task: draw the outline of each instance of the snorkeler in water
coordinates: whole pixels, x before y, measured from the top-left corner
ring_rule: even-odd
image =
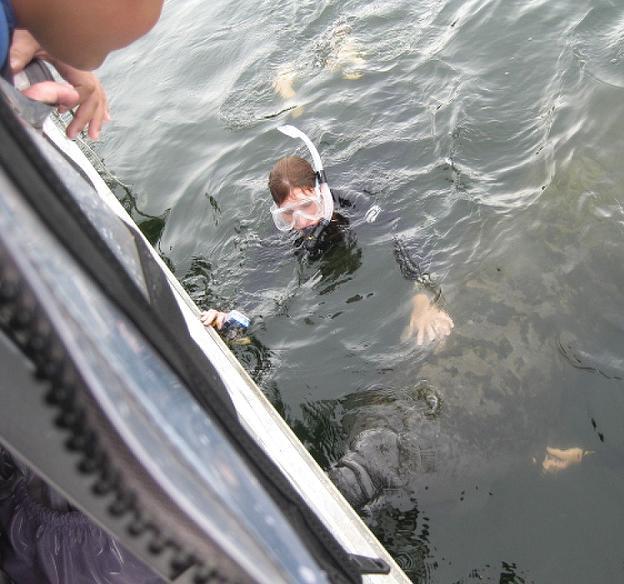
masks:
[[[301,253],[316,257],[327,252],[340,241],[342,235],[349,227],[349,221],[339,212],[350,203],[338,197],[330,189],[319,153],[307,135],[292,126],[283,126],[278,129],[286,135],[303,140],[311,155],[314,167],[303,158],[292,156],[285,157],[277,161],[270,172],[268,184],[272,196],[271,215],[277,229],[283,232],[291,232],[297,235],[295,245]],[[442,340],[449,335],[454,325],[450,316],[437,305],[440,295],[428,281],[426,274],[422,274],[418,266],[410,262],[403,247],[395,245],[395,255],[399,261],[403,275],[418,282],[419,289],[411,299],[411,314],[402,339],[415,338],[416,344],[420,346]],[[211,309],[200,314],[203,324],[221,329],[225,318],[224,313]]]
[[[306,135],[292,126],[282,126],[279,130],[289,136],[302,139],[308,148],[313,160],[314,168],[304,159],[297,157],[286,157],[279,160],[274,166],[269,175],[269,188],[273,201],[271,212],[276,227],[281,231],[293,231],[300,235],[299,244],[310,253],[324,253],[336,240],[340,231],[348,228],[348,223],[341,214],[341,208],[349,203],[335,196],[329,186],[319,153]],[[415,338],[417,346],[441,340],[449,335],[454,325],[450,316],[436,304],[439,297],[438,293],[429,292],[433,287],[422,286],[426,281],[426,277],[415,265],[411,270],[418,274],[417,281],[420,288],[411,299],[412,310],[403,338]],[[404,248],[395,246],[395,255],[405,255]],[[407,262],[402,262],[401,271],[406,276],[405,266]]]

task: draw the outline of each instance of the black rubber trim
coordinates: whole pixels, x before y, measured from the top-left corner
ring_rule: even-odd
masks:
[[[321,169],[315,173],[318,180],[319,184],[328,183],[326,173],[324,169]]]
[[[383,560],[379,558],[372,558],[355,554],[351,554],[351,559],[358,567],[361,573],[366,574],[389,574],[391,570],[390,566]]]
[[[43,61],[39,59],[33,59],[24,69],[24,71],[28,80],[31,85],[45,81],[53,81],[54,78],[47,64]]]

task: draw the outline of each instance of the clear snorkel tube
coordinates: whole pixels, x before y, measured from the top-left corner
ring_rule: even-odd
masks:
[[[284,125],[277,128],[280,132],[290,137],[301,139],[306,145],[309,151],[313,161],[313,167],[315,171],[321,196],[323,207],[323,219],[325,223],[329,222],[333,214],[334,208],[334,198],[327,182],[327,178],[323,166],[321,158],[318,151],[308,136],[303,132],[297,128],[291,125]]]

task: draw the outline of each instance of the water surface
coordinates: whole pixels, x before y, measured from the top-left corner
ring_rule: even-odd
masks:
[[[606,0],[541,0],[228,1],[170,0],[153,33],[109,59],[101,70],[114,118],[97,149],[109,167],[132,190],[134,214],[200,306],[239,307],[255,318],[254,344],[237,352],[259,383],[324,468],[337,459],[346,448],[340,400],[376,385],[400,390],[426,382],[442,397],[441,423],[449,438],[470,441],[490,463],[428,489],[427,479],[386,495],[362,511],[366,521],[416,582],[595,583],[623,581],[624,469],[624,367],[623,266],[624,4]],[[308,133],[320,149],[332,184],[346,192],[363,193],[383,210],[378,224],[356,228],[356,243],[317,278],[317,266],[300,267],[287,240],[275,234],[269,212],[266,174],[277,157],[306,151],[275,130],[282,123],[293,123]],[[394,236],[427,253],[430,272],[441,285],[445,304],[457,325],[445,345],[423,350],[401,340],[413,284],[403,279],[391,252]],[[546,445],[594,451],[582,463],[553,477],[538,468]],[[294,96],[285,99],[274,91],[277,76],[291,75]]]

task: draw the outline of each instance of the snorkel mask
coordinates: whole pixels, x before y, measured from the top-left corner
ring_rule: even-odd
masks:
[[[329,223],[334,211],[334,201],[318,151],[307,135],[297,128],[290,125],[277,127],[279,131],[290,137],[298,138],[304,141],[311,155],[316,176],[316,184],[313,195],[304,197],[290,204],[278,206],[274,202],[271,207],[271,214],[277,228],[281,231],[291,231],[295,226],[298,218],[316,222],[323,227]]]

